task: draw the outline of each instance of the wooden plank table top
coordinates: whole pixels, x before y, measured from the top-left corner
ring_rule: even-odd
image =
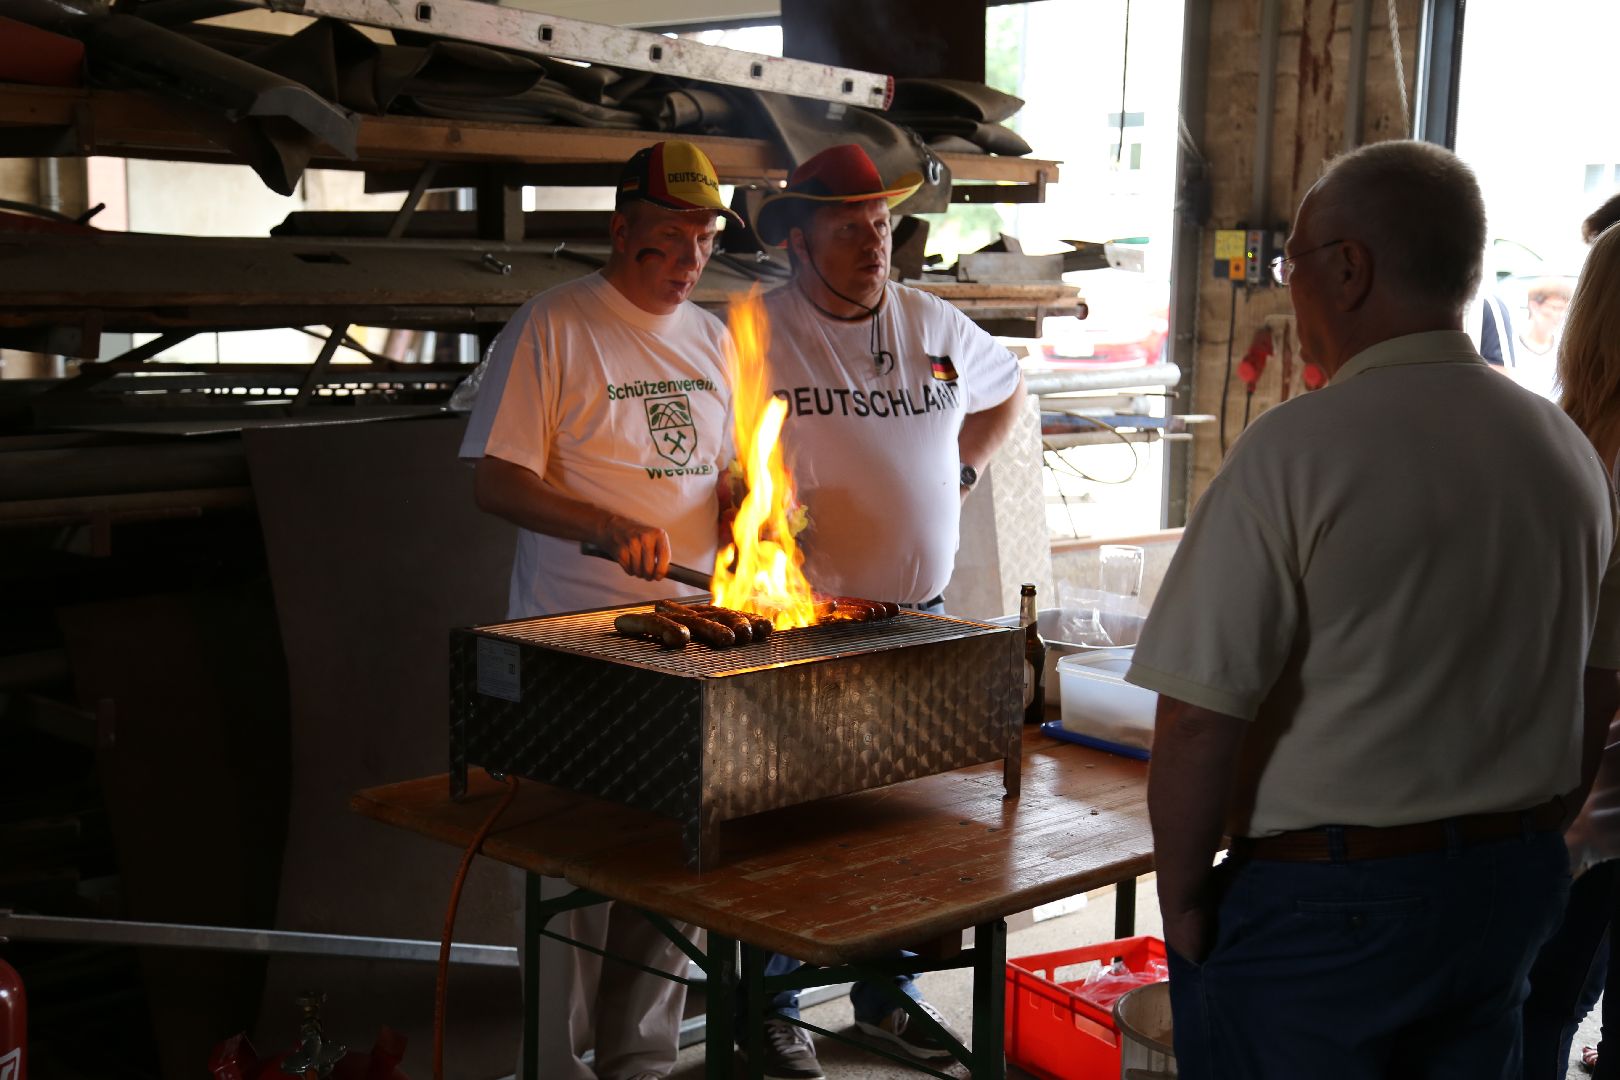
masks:
[[[1150,871],[1152,862],[1144,763],[1025,733],[1022,797],[1004,801],[999,762],[730,821],[722,830],[723,866],[701,874],[685,868],[677,823],[528,781],[484,845],[484,855],[533,872],[564,877],[578,887],[812,963],[835,964],[866,959]],[[463,847],[501,796],[502,786],[479,772],[464,803],[451,802],[443,775],[361,790],[350,803],[359,813]]]

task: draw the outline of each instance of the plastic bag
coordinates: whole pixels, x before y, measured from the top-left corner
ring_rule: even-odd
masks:
[[[1155,959],[1149,961],[1146,969],[1142,971],[1131,971],[1119,957],[1110,964],[1099,966],[1074,992],[1079,997],[1103,1010],[1111,1010],[1116,999],[1135,988],[1168,979],[1168,968],[1166,962]]]
[[[498,335],[486,349],[481,359],[470,374],[463,378],[450,395],[447,406],[449,411],[457,413],[471,412],[476,402],[477,396],[486,373],[490,365],[495,346],[499,340]]]

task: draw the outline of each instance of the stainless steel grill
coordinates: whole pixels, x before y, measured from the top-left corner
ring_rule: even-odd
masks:
[[[716,651],[695,643],[677,651],[618,635],[612,628],[615,616],[652,607],[637,605],[453,631],[451,654],[451,781],[453,794],[462,794],[468,767],[483,766],[621,802],[683,821],[688,862],[701,868],[718,860],[721,822],[753,813],[1002,759],[1008,796],[1018,794],[1023,661],[1021,636],[1012,629],[910,612],[876,623],[842,623],[772,633],[765,641]]]

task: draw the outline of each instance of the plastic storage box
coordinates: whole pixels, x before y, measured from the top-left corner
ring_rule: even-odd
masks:
[[[1060,951],[1010,959],[1007,965],[1005,1048],[1007,1060],[1042,1080],[1107,1080],[1121,1076],[1121,1039],[1111,1009],[1085,1000],[1078,992],[1090,971],[1119,957],[1132,972],[1149,972],[1166,964],[1165,949],[1161,939],[1141,936]]]
[[[1082,738],[1101,748],[1144,756],[1151,749],[1157,694],[1124,681],[1123,676],[1130,659],[1069,655],[1062,658],[1057,666],[1061,684],[1061,726],[1065,733]]]
[[[1114,658],[1120,661],[1119,672],[1127,666],[1144,617],[1140,615],[1108,612],[1101,616],[1103,628],[1119,640],[1128,640],[1133,644],[1110,647],[1090,646],[1061,639],[1062,628],[1071,612],[1067,609],[1048,608],[1038,611],[1036,628],[1048,645],[1043,697],[1050,707],[1061,703],[1060,677],[1056,667],[1062,658],[1073,655],[1097,659]],[[1010,615],[984,620],[992,625],[1019,627],[1018,615]]]

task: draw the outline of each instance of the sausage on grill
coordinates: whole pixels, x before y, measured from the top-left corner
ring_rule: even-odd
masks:
[[[721,649],[730,647],[736,643],[737,637],[730,628],[722,623],[698,614],[689,607],[670,601],[658,601],[656,607],[659,615],[688,629],[693,637],[712,648]]]
[[[866,620],[874,620],[892,617],[886,606],[883,602],[867,600],[863,598],[840,596],[835,598],[835,602],[839,611],[852,610],[865,613]],[[896,605],[893,614],[898,615],[898,605]]]
[[[754,639],[754,629],[752,621],[743,613],[710,605],[692,605],[689,609],[696,614],[727,626],[735,634],[736,644],[749,644]]]
[[[629,613],[615,617],[614,628],[621,635],[652,641],[666,648],[682,648],[690,641],[691,635],[686,627],[661,615],[652,613]]]

